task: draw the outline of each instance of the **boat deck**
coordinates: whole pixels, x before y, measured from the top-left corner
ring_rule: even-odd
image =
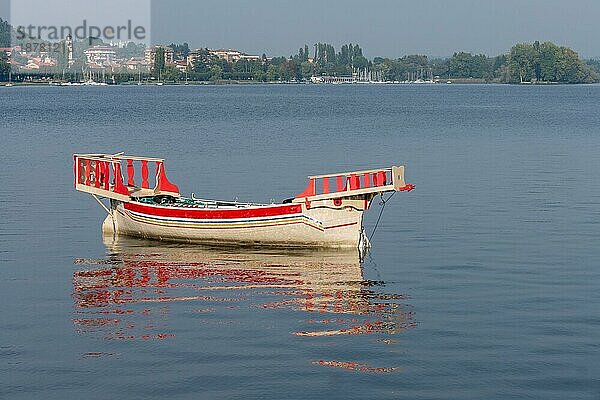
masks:
[[[169,196],[159,196],[138,197],[134,199],[134,202],[138,202],[143,204],[156,205],[165,207],[182,208],[213,209],[235,209],[257,207],[262,207],[273,206],[273,204],[243,203],[228,201],[211,200],[182,197],[177,198]]]

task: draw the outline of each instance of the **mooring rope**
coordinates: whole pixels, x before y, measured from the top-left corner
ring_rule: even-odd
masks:
[[[382,193],[381,196],[381,200],[378,205],[381,205],[381,209],[377,220],[374,228],[369,238],[369,241],[371,241],[377,229],[384,210],[387,202],[388,201],[394,196],[396,192],[393,192],[386,200],[383,195]]]

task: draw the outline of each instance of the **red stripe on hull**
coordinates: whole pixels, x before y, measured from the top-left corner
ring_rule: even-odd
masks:
[[[357,222],[351,222],[353,223],[341,224],[342,225],[328,226],[324,227],[324,229],[332,229],[344,227],[355,225],[357,225]]]
[[[127,210],[144,214],[157,216],[168,217],[196,219],[229,219],[248,218],[265,217],[297,214],[302,212],[302,207],[298,204],[251,208],[244,208],[231,210],[217,209],[210,210],[204,209],[182,209],[170,207],[150,206],[137,203],[124,203],[124,208]]]

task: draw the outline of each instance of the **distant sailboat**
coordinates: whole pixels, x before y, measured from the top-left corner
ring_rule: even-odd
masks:
[[[9,69],[9,80],[7,84],[4,86],[11,87],[13,86],[12,81],[12,65]]]
[[[84,81],[81,85],[86,86],[107,86],[107,84],[104,80],[104,77],[102,82],[96,82],[93,78],[93,73],[90,69],[88,79]],[[104,75],[104,70],[103,72],[103,77]]]

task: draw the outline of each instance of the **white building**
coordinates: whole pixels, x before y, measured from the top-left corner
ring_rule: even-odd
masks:
[[[86,61],[88,65],[95,66],[107,66],[113,64],[116,54],[115,50],[113,48],[105,46],[97,46],[86,49],[88,50],[83,51],[86,56]]]
[[[259,56],[253,55],[249,55],[241,52],[237,50],[227,49],[220,49],[216,50],[209,50],[210,54],[211,54],[227,61],[228,62],[236,62],[240,60],[258,61],[262,58]]]
[[[150,70],[150,66],[146,61],[144,58],[133,57],[123,63],[123,64],[129,72],[135,71],[136,72],[149,72]]]

